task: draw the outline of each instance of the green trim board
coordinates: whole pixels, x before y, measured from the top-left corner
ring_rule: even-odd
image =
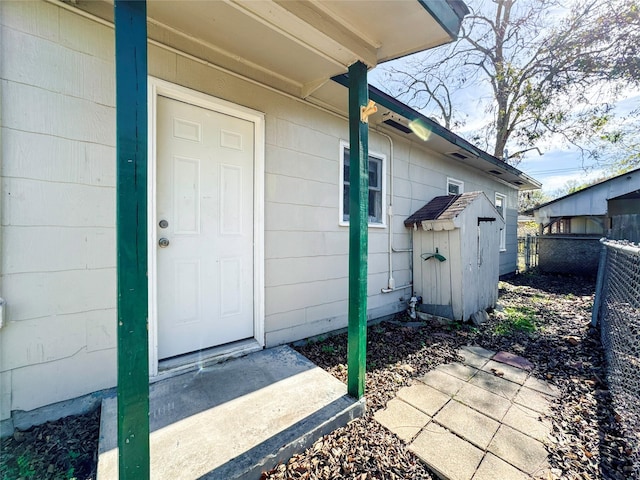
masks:
[[[367,294],[368,228],[368,124],[361,120],[361,109],[368,105],[367,66],[361,62],[357,62],[349,67],[349,125],[350,147],[350,178],[349,207],[350,211],[349,234],[349,295],[348,318],[348,350],[347,354],[348,374],[348,394],[358,399],[364,395],[365,387],[366,361]]]
[[[452,38],[452,40],[456,40],[461,26],[462,19],[470,12],[466,5],[461,0],[417,0],[420,4],[442,27]]]
[[[117,167],[116,193],[117,267],[117,376],[119,472],[119,479],[142,480],[149,479],[149,389],[148,344],[147,221],[147,23],[146,0],[116,0],[114,4],[116,88],[116,145]]]

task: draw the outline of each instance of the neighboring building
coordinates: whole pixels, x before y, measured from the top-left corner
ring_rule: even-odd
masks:
[[[517,237],[525,237],[528,235],[537,235],[539,229],[534,217],[531,215],[518,215]]]
[[[200,361],[216,346],[244,352],[278,345],[346,327],[348,301],[348,192],[349,143],[347,90],[344,77],[321,81],[325,72],[343,73],[352,54],[301,20],[305,12],[292,12],[273,2],[255,2],[243,7],[231,2],[189,2],[180,10],[168,2],[150,2],[149,43],[149,330],[150,372],[153,377],[177,364],[194,361],[187,353],[201,350]],[[2,76],[2,297],[7,301],[0,336],[0,420],[9,419],[13,411],[26,411],[116,386],[116,188],[113,6],[108,2],[4,2],[0,4]],[[515,271],[518,189],[539,188],[540,184],[516,169],[482,151],[372,86],[369,93],[379,110],[369,118],[369,194],[368,317],[373,319],[403,311],[412,292],[411,233],[402,223],[413,212],[436,196],[482,191],[506,221],[498,246],[500,275]],[[404,31],[425,36],[422,49],[449,41],[453,34],[424,11],[424,0],[387,8],[385,1],[360,8],[358,2],[312,2],[313,8],[338,9],[345,17],[322,24],[356,51],[370,52],[358,43],[375,33],[364,14],[389,22],[405,12],[409,23],[396,31],[393,22],[385,26],[395,53],[403,51]],[[439,11],[459,22],[460,1],[437,2]],[[208,7],[235,24],[218,21],[216,29],[202,22],[209,15]],[[385,51],[371,47],[373,62],[386,60]],[[215,326],[197,323],[203,311],[214,318]],[[277,10],[283,16],[257,22]],[[346,17],[354,31],[344,35]],[[286,2],[286,7],[297,10],[298,2]],[[272,26],[282,19],[281,30]]]
[[[618,240],[640,241],[640,169],[636,169],[590,186],[586,188],[546,203],[533,209],[534,217],[539,226],[541,236],[539,240],[539,267],[542,271],[558,273],[596,274],[600,249],[599,239],[605,236]]]
[[[607,217],[608,237],[615,240],[626,240],[640,245],[640,188],[634,191],[608,199],[607,202]],[[639,176],[637,172],[636,170],[636,176]]]

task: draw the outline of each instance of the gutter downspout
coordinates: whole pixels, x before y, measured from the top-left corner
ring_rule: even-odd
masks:
[[[390,293],[397,290],[413,287],[412,282],[398,287],[395,286],[395,280],[393,277],[393,252],[412,252],[413,248],[407,249],[394,249],[392,245],[393,229],[393,218],[394,178],[394,144],[392,138],[385,133],[381,132],[378,124],[376,127],[376,133],[388,139],[390,147],[389,166],[390,178],[388,211],[387,209],[388,221],[388,283],[387,287],[381,289],[381,293]]]

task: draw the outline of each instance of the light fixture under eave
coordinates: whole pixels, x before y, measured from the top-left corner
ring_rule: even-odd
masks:
[[[409,129],[419,138],[424,141],[428,141],[432,133],[430,129],[426,126],[418,119],[415,119],[408,123]]]

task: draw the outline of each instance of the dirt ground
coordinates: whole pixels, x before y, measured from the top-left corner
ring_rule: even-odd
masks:
[[[371,326],[368,330],[367,374],[366,383],[367,414],[317,441],[311,448],[263,475],[262,479],[425,479],[436,478],[405,446],[403,442],[373,420],[373,413],[386,405],[399,389],[438,365],[458,360],[455,353],[461,345],[478,345],[488,349],[503,350],[523,356],[535,364],[534,374],[556,385],[562,394],[554,404],[550,418],[554,429],[548,449],[555,479],[629,479],[631,450],[619,432],[618,417],[612,408],[604,371],[604,360],[598,332],[589,326],[594,287],[593,282],[586,279],[526,274],[500,284],[500,308],[491,313],[489,321],[479,327],[463,324],[442,326],[406,324],[407,315],[398,315],[393,321]],[[85,415],[70,417],[36,427],[3,440],[0,446],[0,476],[3,480],[30,479],[94,479],[96,470],[99,410]],[[346,381],[346,334],[311,342],[296,349],[341,380]]]

